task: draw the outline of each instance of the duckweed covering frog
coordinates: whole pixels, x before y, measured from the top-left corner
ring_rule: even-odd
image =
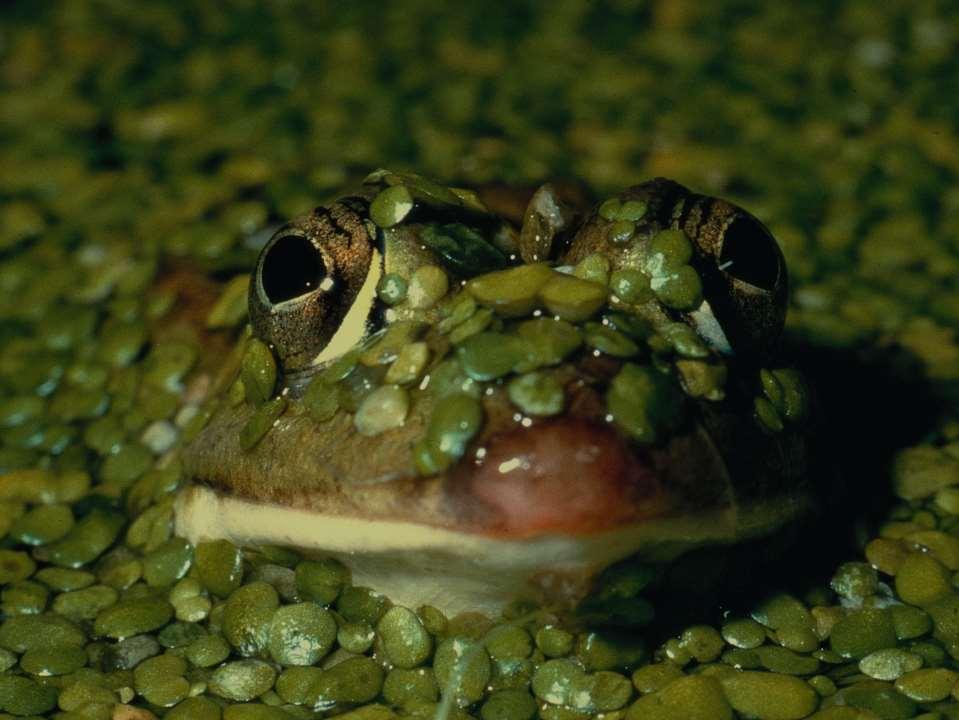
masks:
[[[959,452],[956,448],[956,199],[953,192],[959,161],[949,122],[956,114],[953,10],[933,3],[763,5],[751,13],[719,3],[616,4],[564,2],[507,16],[491,5],[443,18],[434,2],[340,8],[296,5],[151,5],[83,1],[46,7],[3,7],[0,127],[0,503],[0,717],[241,719],[343,716],[349,720],[447,715],[488,720],[618,718],[950,718],[959,716],[956,699]],[[639,177],[666,175],[715,195],[735,198],[770,224],[784,249],[795,285],[787,332],[794,347],[834,349],[855,359],[893,357],[892,374],[904,383],[917,371],[943,404],[914,429],[880,403],[897,453],[874,487],[891,478],[899,504],[822,588],[797,577],[795,594],[769,596],[757,586],[751,610],[682,629],[656,647],[631,646],[618,635],[565,625],[547,612],[515,607],[489,618],[399,605],[353,581],[344,565],[271,547],[241,549],[223,540],[192,545],[172,535],[172,494],[186,483],[177,448],[204,423],[203,376],[220,364],[244,315],[247,273],[259,233],[276,219],[305,213],[360,166],[384,162],[475,185],[495,180],[532,182],[554,173],[575,175],[610,193]],[[757,378],[751,411],[788,434],[791,378],[776,366]],[[599,258],[582,259],[580,279],[602,279],[623,300],[648,292],[635,274],[618,275]],[[549,410],[556,386],[531,380],[506,393],[508,402]],[[611,238],[628,245],[636,205],[606,205]],[[425,356],[417,338],[390,380],[401,388]],[[379,288],[384,302],[410,296],[411,283],[388,277]],[[235,276],[207,319],[214,334],[196,336],[197,314]],[[522,324],[483,305],[464,322]],[[631,345],[596,328],[602,353],[632,352]],[[417,304],[427,299],[439,276],[431,270],[413,288]],[[251,362],[242,390],[255,393],[262,366]],[[663,353],[625,334],[646,358]],[[372,47],[372,28],[387,36]]]
[[[218,382],[229,389],[212,398],[201,415],[210,421],[184,449],[185,472],[204,484],[184,492],[177,505],[177,532],[195,541],[223,537],[242,544],[267,542],[334,554],[349,564],[356,578],[413,607],[426,603],[451,611],[499,611],[510,599],[535,599],[556,608],[580,602],[603,567],[628,557],[666,561],[692,546],[750,538],[792,519],[808,505],[810,471],[805,435],[808,394],[796,371],[758,369],[772,357],[785,313],[786,270],[775,240],[755,218],[727,202],[694,194],[668,179],[637,185],[593,208],[568,204],[551,184],[533,192],[518,227],[493,211],[476,192],[443,186],[420,176],[378,170],[357,191],[278,229],[261,252],[248,290],[252,333]]]

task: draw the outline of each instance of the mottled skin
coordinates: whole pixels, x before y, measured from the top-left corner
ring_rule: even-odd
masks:
[[[422,478],[415,471],[410,447],[422,435],[434,402],[428,393],[415,393],[405,425],[370,439],[357,433],[347,412],[319,424],[294,406],[253,450],[241,451],[237,434],[253,411],[245,404],[221,406],[203,432],[185,451],[186,468],[198,480],[225,495],[345,517],[400,520],[492,537],[519,539],[548,536],[589,536],[658,519],[681,518],[725,508],[739,525],[729,528],[730,541],[764,532],[798,514],[809,499],[805,436],[789,431],[774,436],[762,430],[751,416],[756,370],[773,352],[784,321],[787,287],[783,256],[767,231],[745,211],[723,200],[696,195],[674,182],[659,179],[626,189],[619,198],[646,200],[650,209],[637,225],[636,238],[650,238],[662,228],[683,228],[695,247],[692,263],[702,279],[705,297],[733,350],[726,398],[721,403],[695,399],[688,421],[661,445],[640,447],[626,440],[606,419],[599,385],[617,372],[618,360],[590,357],[561,366],[569,403],[562,416],[520,425],[502,387],[482,398],[487,421],[462,460],[440,476]],[[313,244],[342,284],[330,298],[301,297],[272,312],[262,291],[263,255],[251,283],[251,318],[254,334],[273,345],[286,372],[286,382],[295,396],[313,371],[308,362],[329,340],[362,284],[375,246],[381,250],[386,271],[408,273],[432,255],[417,239],[415,225],[379,234],[366,214],[375,190],[368,187],[290,224],[273,238],[297,235]],[[516,256],[567,266],[594,252],[605,253],[614,270],[632,261],[629,248],[612,244],[596,211],[566,205],[562,222],[545,236],[534,231],[514,232]],[[509,195],[498,189],[485,194],[489,207],[502,210],[502,220],[518,230],[519,213],[530,193]],[[647,318],[691,322],[689,315],[650,301],[636,311]],[[437,309],[395,316],[437,321]],[[738,264],[732,270],[723,265],[733,251]],[[383,307],[376,307],[370,322],[381,322]],[[565,191],[556,195],[575,201],[578,193]],[[516,469],[505,474],[498,469],[507,461]],[[236,368],[226,368],[223,376],[231,379]]]

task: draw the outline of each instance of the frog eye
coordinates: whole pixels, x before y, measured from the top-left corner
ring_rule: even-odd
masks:
[[[264,255],[260,269],[259,278],[265,298],[275,305],[306,295],[318,289],[324,281],[334,285],[327,275],[326,268],[320,251],[308,238],[298,234],[285,234],[273,241]]]
[[[702,280],[704,299],[703,305],[691,314],[691,319],[701,334],[722,350],[746,357],[764,356],[772,350],[778,339],[784,324],[787,300],[787,276],[784,258],[773,236],[760,221],[739,208],[720,200],[712,200],[707,215],[691,234],[699,250],[695,264]]]
[[[776,243],[769,232],[754,218],[746,216],[738,216],[730,223],[723,234],[718,267],[729,276],[744,283],[771,292],[776,286],[783,268],[782,258]]]
[[[264,247],[257,262],[250,287],[249,300],[250,316],[254,334],[274,348],[286,375],[295,375],[347,351],[366,334],[375,302],[375,289],[382,270],[380,255],[359,212],[345,204],[335,203],[329,209],[319,208],[310,216],[281,228]]]

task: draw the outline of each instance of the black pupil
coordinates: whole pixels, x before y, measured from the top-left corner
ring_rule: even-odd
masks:
[[[757,287],[767,290],[774,288],[779,276],[779,256],[771,236],[756,220],[746,217],[738,217],[726,230],[719,259],[720,269],[738,279]]]
[[[325,270],[323,262],[319,252],[307,238],[297,235],[288,235],[279,239],[270,247],[263,261],[261,272],[261,279],[264,292],[271,303],[275,304],[301,296],[316,289],[323,277]]]

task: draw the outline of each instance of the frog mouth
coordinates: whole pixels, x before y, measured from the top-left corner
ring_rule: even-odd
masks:
[[[195,485],[182,492],[176,503],[176,532],[194,543],[224,538],[242,546],[275,545],[295,548],[308,557],[336,557],[351,569],[354,584],[376,588],[398,604],[413,607],[430,604],[451,615],[469,610],[497,614],[511,600],[523,598],[561,608],[574,608],[589,592],[598,571],[635,553],[637,547],[647,547],[644,558],[665,563],[693,546],[732,540],[733,512],[729,507],[682,520],[664,519],[587,536],[547,535],[525,540],[505,539],[397,520],[344,517],[227,496],[205,486]]]
[[[803,510],[803,502],[783,503],[781,497],[753,501],[737,497],[724,461],[704,427],[675,437],[663,448],[640,452],[624,443],[612,428],[570,416],[484,437],[479,460],[474,452],[441,476],[423,479],[402,471],[348,482],[344,475],[328,476],[330,482],[304,489],[303,477],[317,478],[315,458],[293,465],[274,461],[298,447],[317,445],[316,425],[291,419],[268,438],[273,446],[247,456],[227,474],[218,458],[240,449],[228,447],[237,433],[211,425],[203,453],[186,453],[187,469],[199,482],[181,493],[176,506],[176,532],[194,542],[224,538],[241,545],[277,545],[294,547],[308,555],[338,557],[352,569],[354,582],[378,588],[403,605],[431,604],[452,613],[471,609],[497,613],[508,601],[520,597],[572,607],[587,595],[596,573],[613,563],[636,554],[648,561],[667,562],[691,548],[707,544],[729,543],[765,533]],[[269,473],[273,484],[259,482]],[[299,477],[297,490],[288,481]],[[335,438],[336,428],[325,428]]]

